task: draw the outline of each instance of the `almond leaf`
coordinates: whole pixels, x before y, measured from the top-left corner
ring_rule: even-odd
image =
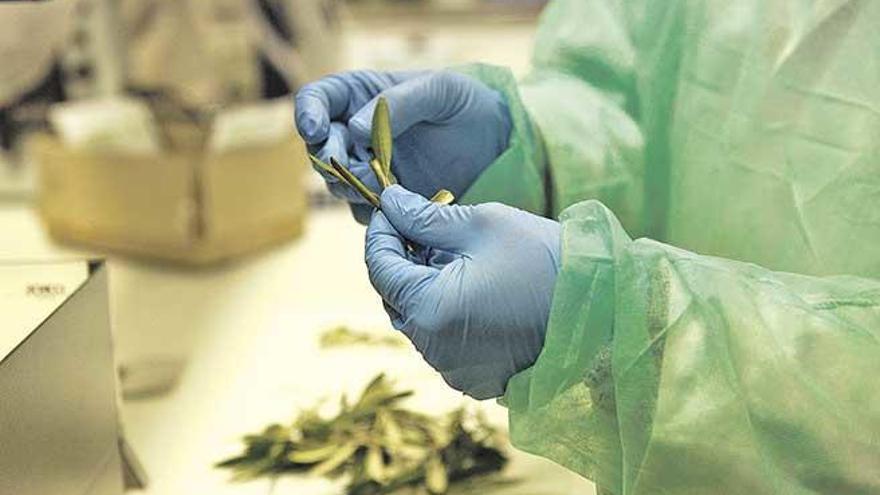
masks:
[[[374,445],[368,449],[365,461],[365,470],[368,477],[377,482],[384,484],[386,476],[385,473],[385,467],[382,452],[380,448]]]
[[[288,459],[293,462],[303,464],[311,464],[321,462],[331,457],[339,449],[339,445],[334,444],[331,444],[309,449],[295,450],[289,453]]]
[[[338,448],[338,450],[331,456],[324,461],[312,468],[309,472],[312,475],[320,477],[329,474],[344,464],[357,452],[359,445],[355,442],[349,442]]]
[[[437,495],[447,493],[449,482],[446,467],[438,455],[432,455],[428,460],[425,466],[426,474],[426,486],[431,493]]]
[[[371,204],[376,208],[380,208],[380,202],[378,196],[374,193],[366,186],[353,174],[346,168],[341,165],[335,158],[330,157],[332,168],[343,178],[342,180],[350,185],[357,191]]]
[[[391,165],[393,145],[393,139],[388,102],[384,97],[380,97],[377,102],[373,116],[371,137],[373,152],[382,167],[385,177],[392,181]]]
[[[370,167],[377,178],[381,188],[384,189],[391,185],[391,183],[382,166],[378,159],[375,158],[369,161]]]
[[[441,189],[432,196],[430,200],[433,202],[444,205],[448,205],[454,202],[455,198],[453,194],[449,191],[445,189]]]
[[[315,156],[309,153],[309,157],[312,162],[318,169],[331,175],[338,180],[343,182],[347,182],[332,166],[324,162]]]

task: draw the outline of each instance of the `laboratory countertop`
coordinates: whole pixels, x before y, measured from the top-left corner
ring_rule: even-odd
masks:
[[[265,479],[241,484],[230,482],[229,473],[213,468],[215,462],[238,452],[240,437],[273,422],[288,422],[300,409],[344,393],[355,394],[376,374],[384,371],[402,386],[416,390],[411,406],[435,413],[464,404],[484,409],[493,423],[503,427],[507,413],[494,402],[475,403],[449,389],[412,349],[356,348],[321,350],[317,338],[323,330],[340,323],[364,330],[391,331],[379,300],[369,285],[362,259],[363,229],[351,220],[346,209],[329,209],[313,212],[303,239],[232,264],[210,269],[192,270],[110,258],[111,303],[118,362],[125,365],[174,359],[184,363],[177,386],[167,394],[154,398],[124,402],[121,413],[126,437],[150,478],[145,495],[233,494],[238,495],[331,495],[339,493],[338,485],[315,478],[286,477],[273,486]],[[54,245],[46,236],[34,211],[23,203],[0,203],[0,259],[41,259],[78,253]],[[523,495],[586,495],[594,493],[592,484],[548,462],[513,450],[508,473],[524,481],[499,493]]]

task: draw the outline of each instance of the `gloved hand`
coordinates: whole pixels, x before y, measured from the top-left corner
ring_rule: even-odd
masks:
[[[468,206],[440,206],[398,186],[391,186],[381,194],[381,210],[373,215],[366,237],[366,262],[372,284],[382,297],[394,327],[406,334],[423,356],[452,387],[479,400],[503,396],[509,377],[533,364],[542,349],[560,257],[560,226],[557,222],[497,203]],[[419,246],[413,251],[406,249],[405,239]]]
[[[511,127],[509,112],[502,95],[474,78],[450,71],[393,72],[355,71],[330,76],[304,86],[296,96],[296,123],[299,132],[309,146],[311,152],[327,163],[333,155],[369,187],[378,192],[378,183],[368,164],[372,117],[378,96],[384,96],[388,101],[394,139],[393,171],[400,183],[409,189],[428,197],[445,187],[459,198],[486,168],[507,148]],[[362,207],[355,209],[356,217],[365,224],[371,210],[360,195],[330,176],[324,176],[332,193]]]

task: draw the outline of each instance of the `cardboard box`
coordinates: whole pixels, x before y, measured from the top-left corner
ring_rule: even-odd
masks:
[[[0,399],[0,493],[20,495],[118,495],[122,493],[122,473],[118,442],[116,375],[112,352],[106,271],[100,262],[68,261],[62,262],[14,264],[5,262],[0,265]]]
[[[304,176],[307,160],[303,144],[292,137],[279,142],[214,152],[204,151],[202,146],[175,146],[173,150],[153,154],[104,150],[100,151],[71,148],[49,135],[39,135],[28,144],[31,157],[39,168],[39,203],[41,214],[52,236],[60,241],[142,257],[192,264],[206,264],[226,260],[295,238],[302,233],[307,207],[307,197]]]

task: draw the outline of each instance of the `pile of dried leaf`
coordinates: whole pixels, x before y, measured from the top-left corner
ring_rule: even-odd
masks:
[[[245,452],[240,456],[221,462],[218,467],[234,469],[237,481],[289,473],[299,473],[347,479],[346,495],[375,495],[392,493],[402,489],[412,489],[416,493],[445,494],[452,484],[500,471],[508,461],[500,448],[503,443],[498,434],[478,415],[468,414],[463,408],[439,419],[403,408],[401,402],[412,395],[413,391],[397,391],[384,375],[379,375],[366,388],[356,402],[350,403],[343,397],[339,414],[332,418],[324,418],[315,410],[304,412],[291,426],[271,425],[261,433],[244,437]]]

